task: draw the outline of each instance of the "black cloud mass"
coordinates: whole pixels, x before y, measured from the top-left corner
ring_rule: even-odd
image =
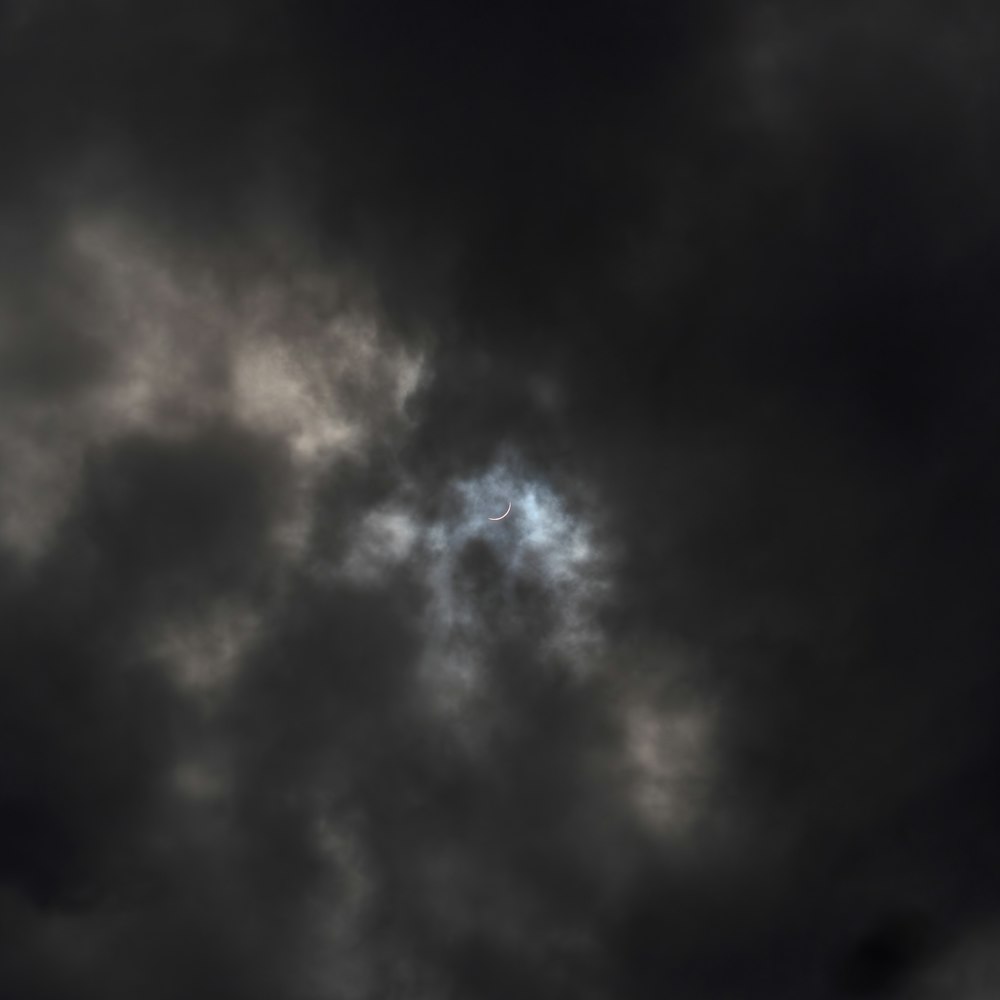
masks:
[[[790,1000],[862,997],[968,1000],[1000,995],[999,383],[1000,165],[999,15],[981,2],[544,3],[0,0],[0,996],[14,1000],[174,998],[325,1000]]]

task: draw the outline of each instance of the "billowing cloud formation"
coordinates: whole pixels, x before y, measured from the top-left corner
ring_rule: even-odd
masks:
[[[229,420],[255,433],[280,438],[293,464],[305,474],[339,455],[357,452],[371,435],[385,431],[386,419],[397,418],[419,379],[420,358],[380,338],[374,318],[349,311],[335,279],[307,273],[249,282],[228,293],[207,275],[157,258],[156,248],[133,233],[95,222],[72,225],[64,235],[65,253],[80,272],[92,310],[85,333],[107,360],[104,371],[85,390],[67,399],[11,399],[10,427],[5,444],[8,490],[2,514],[7,543],[31,553],[41,545],[72,498],[82,456],[90,449],[139,430],[160,437],[188,437],[214,421]]]
[[[654,4],[514,6],[41,0],[0,6],[0,788],[0,994],[11,997],[564,998],[970,998],[997,994],[997,713],[995,590],[998,560],[994,316],[1000,112],[992,80],[997,17],[981,5]]]

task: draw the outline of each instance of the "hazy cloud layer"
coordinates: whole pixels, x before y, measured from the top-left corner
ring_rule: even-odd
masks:
[[[978,999],[998,992],[997,767],[997,362],[997,18],[978,3],[507,5],[0,1],[0,823],[0,994],[23,998],[573,998],[577,1000],[890,997]]]

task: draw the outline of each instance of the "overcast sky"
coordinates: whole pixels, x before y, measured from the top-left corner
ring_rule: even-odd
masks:
[[[1000,463],[1000,310],[1000,17],[982,2],[411,2],[0,0],[0,995],[17,1000],[828,1000],[851,997],[976,1000],[1000,997]]]

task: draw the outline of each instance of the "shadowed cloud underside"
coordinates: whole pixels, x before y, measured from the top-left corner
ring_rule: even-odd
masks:
[[[0,995],[23,998],[526,1000],[837,1000],[852,997],[971,1000],[998,994],[998,687],[996,297],[1000,109],[993,81],[997,16],[980,4],[651,3],[487,6],[457,4],[0,0],[0,878]]]

